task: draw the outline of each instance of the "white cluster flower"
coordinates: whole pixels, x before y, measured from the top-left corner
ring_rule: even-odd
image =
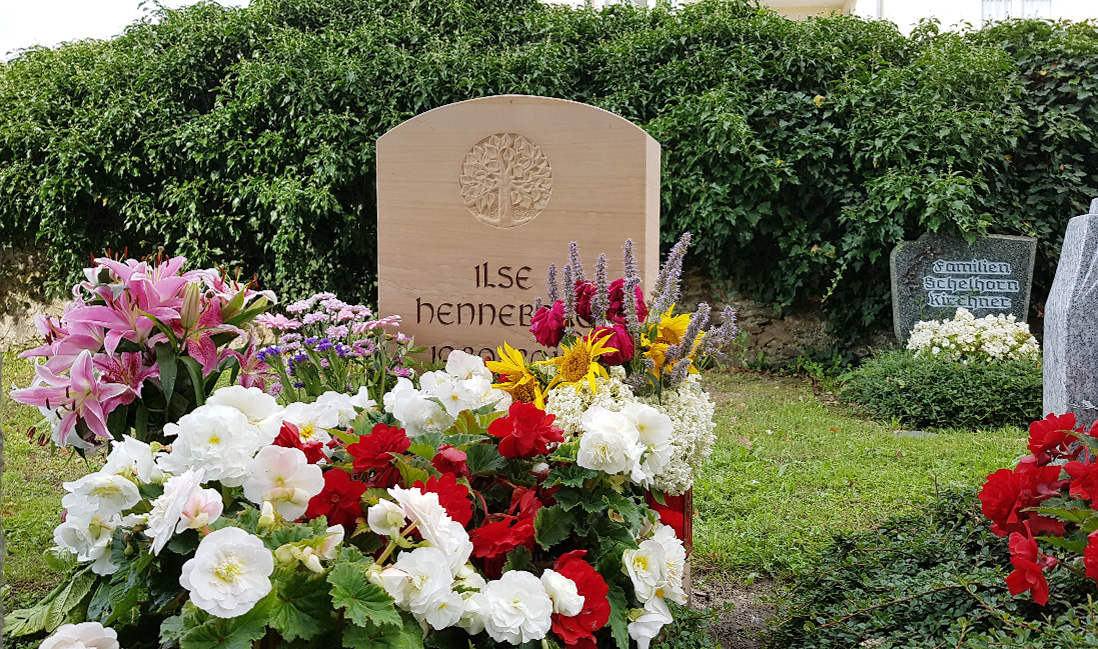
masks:
[[[474,410],[491,404],[498,411],[506,411],[511,403],[510,394],[492,387],[493,382],[491,372],[486,368],[483,359],[455,349],[449,356],[445,370],[424,373],[420,378],[421,389],[417,391],[410,380],[403,378],[398,380],[396,387],[383,397],[386,410],[399,420],[409,436],[414,437],[422,434],[443,432],[451,426],[459,413],[465,410]]]
[[[576,464],[585,468],[603,471],[607,473],[628,475],[636,484],[649,486],[671,458],[670,436],[672,425],[670,418],[651,406],[632,401],[623,405],[620,412],[615,412],[598,405],[591,406],[581,418],[581,435]]]
[[[657,408],[671,419],[672,427],[670,438],[671,452],[670,460],[655,477],[652,488],[675,496],[683,494],[693,486],[695,476],[710,455],[716,440],[714,415],[715,405],[701,386],[698,375],[690,375],[683,384],[672,390],[665,390],[659,399],[654,395],[638,398],[640,402]]]
[[[966,309],[959,307],[953,320],[919,322],[914,327],[908,340],[907,349],[914,351],[916,357],[934,357],[956,362],[999,360],[1034,360],[1040,357],[1039,343],[1030,332],[1027,324],[1016,322],[1015,316],[1000,314],[976,318]]]
[[[625,371],[619,366],[609,368],[609,378],[599,377],[595,379],[596,389],[593,393],[588,382],[578,383],[578,388],[570,386],[556,388],[550,391],[547,396],[545,409],[547,413],[556,415],[555,425],[562,430],[566,442],[581,432],[581,418],[590,407],[596,405],[615,412],[620,411],[625,403],[636,400],[631,389],[624,383]]]

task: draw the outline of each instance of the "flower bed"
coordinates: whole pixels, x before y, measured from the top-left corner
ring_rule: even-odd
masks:
[[[429,647],[518,645],[647,647],[672,618],[666,601],[685,603],[683,515],[660,503],[686,493],[712,445],[712,405],[694,377],[698,355],[719,350],[735,333],[734,314],[726,309],[724,324],[706,330],[710,309],[676,315],[674,309],[686,239],[677,245],[654,287],[650,320],[627,241],[625,278],[609,283],[603,255],[589,283],[573,248],[562,291],[551,268],[548,305],[537,304],[533,332],[560,355],[531,365],[505,343],[494,362],[453,351],[442,370],[416,372],[413,342],[397,332],[398,318],[374,319],[369,310],[324,293],[288,306],[285,314],[264,314],[276,297],[208,271],[183,272],[183,259],[136,261],[97,260],[64,317],[38,323],[48,342],[28,355],[44,358],[34,386],[13,392],[13,399],[41,407],[59,443],[90,452],[110,444],[104,468],[65,485],[65,516],[53,535],[59,552],[76,559],[69,579],[33,608],[16,611],[6,619],[10,636],[54,632],[45,645],[235,647],[303,641],[348,647]],[[257,320],[280,332],[277,344],[257,351],[253,337],[239,350],[227,346]]]

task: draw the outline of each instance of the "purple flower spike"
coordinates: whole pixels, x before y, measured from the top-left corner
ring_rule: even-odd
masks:
[[[569,266],[572,270],[572,278],[574,282],[586,282],[586,277],[583,268],[579,252],[579,247],[577,241],[572,241],[569,246]],[[570,289],[573,285],[565,279],[566,289]]]
[[[679,301],[680,293],[680,285],[683,266],[683,261],[692,239],[691,233],[685,232],[670,252],[659,274],[653,287],[653,298],[651,310],[658,315],[664,313]]]
[[[597,257],[595,276],[595,292],[591,299],[591,312],[595,326],[602,326],[606,324],[607,320],[606,314],[609,307],[609,282],[607,276],[607,259],[605,254],[601,254]],[[633,299],[625,299],[624,303],[633,302]]]

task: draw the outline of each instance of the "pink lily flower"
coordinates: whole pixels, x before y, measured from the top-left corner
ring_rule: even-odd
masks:
[[[93,358],[93,364],[100,373],[100,380],[114,384],[119,384],[127,387],[128,391],[118,396],[107,409],[112,410],[118,405],[125,405],[140,397],[143,383],[147,378],[159,378],[159,368],[155,363],[147,367],[144,363],[144,355],[140,353],[124,353],[113,356],[109,356],[102,354]]]
[[[186,346],[188,355],[198,360],[202,367],[203,376],[208,376],[217,366],[224,356],[218,354],[216,345],[211,337],[216,334],[230,332],[239,335],[244,335],[244,331],[238,327],[224,324],[221,312],[221,305],[215,301],[210,301],[205,304],[205,309],[200,316],[195,329],[186,333]]]
[[[254,331],[249,332],[248,346],[244,349],[243,353],[235,350],[229,349],[225,351],[225,356],[236,358],[241,368],[238,377],[239,384],[246,388],[257,387],[266,392],[266,381],[277,376],[270,366],[259,359]]]
[[[106,426],[107,415],[116,406],[116,402],[108,408],[105,406],[130,389],[124,385],[100,382],[95,375],[91,353],[85,349],[77,357],[71,368],[69,376],[59,376],[44,366],[39,364],[35,369],[39,385],[12,391],[11,397],[19,403],[53,409],[62,408],[64,412],[59,412],[61,418],[57,428],[65,439],[80,420],[97,436],[103,438],[112,437]]]

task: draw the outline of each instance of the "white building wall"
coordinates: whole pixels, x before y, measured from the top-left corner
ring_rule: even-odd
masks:
[[[985,22],[985,16],[996,17],[1027,17],[1078,20],[1098,18],[1098,0],[858,0],[854,12],[858,15],[868,18],[882,18],[896,23],[903,31],[908,32],[923,18],[937,18],[943,27],[964,27],[966,23],[974,28],[980,28]]]

